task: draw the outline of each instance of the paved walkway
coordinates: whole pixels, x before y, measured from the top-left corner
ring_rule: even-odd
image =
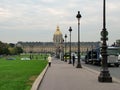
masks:
[[[98,74],[94,72],[92,72],[86,69],[87,68],[77,69],[77,68],[72,66],[72,65],[62,61],[58,60],[53,60],[52,62],[52,66],[48,68],[48,69],[44,78],[39,88],[39,90],[120,90],[120,83],[112,81],[114,82],[112,83],[102,83],[98,82]]]

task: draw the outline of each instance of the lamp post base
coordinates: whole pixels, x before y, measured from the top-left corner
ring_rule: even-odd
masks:
[[[82,68],[81,64],[77,64],[76,68]]]
[[[98,77],[98,81],[101,82],[112,82],[112,78],[109,73],[109,71],[101,71],[99,76]]]

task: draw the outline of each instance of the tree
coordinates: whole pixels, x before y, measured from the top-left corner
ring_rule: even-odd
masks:
[[[11,43],[9,43],[10,48],[11,47],[15,47],[15,44]]]
[[[9,49],[9,54],[11,55],[15,55],[15,49],[16,48],[12,47],[7,48]]]
[[[15,44],[11,43],[10,44],[4,43],[0,41],[0,55],[6,54],[7,56],[8,54],[13,55],[23,53],[23,49],[20,47],[16,47]]]
[[[23,53],[23,49],[20,47],[15,47],[15,51],[17,55],[18,54]]]
[[[4,54],[8,55],[9,53],[8,47],[4,47],[2,53],[3,54]]]
[[[0,54],[9,54],[8,45],[7,43],[4,43],[0,41]]]

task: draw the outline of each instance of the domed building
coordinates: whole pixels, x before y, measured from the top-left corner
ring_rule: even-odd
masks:
[[[41,41],[37,42],[23,42],[21,41],[16,44],[16,46],[18,46],[22,48],[25,53],[53,53],[57,55],[55,56],[62,59],[64,59],[60,57],[63,57],[64,53],[64,49],[65,49],[64,47],[65,43],[64,45],[63,35],[61,31],[60,30],[59,26],[57,26],[55,31],[53,35],[53,42],[39,42]],[[100,42],[81,42],[80,49],[82,54],[83,53],[84,53],[89,50],[93,50],[91,49],[96,48],[99,46],[100,46]],[[78,48],[78,42],[71,42],[71,52],[77,52]],[[69,42],[67,39],[66,44],[66,51],[68,54],[69,50]],[[119,40],[116,42],[118,46],[119,44],[120,46],[120,40]]]
[[[56,51],[56,57],[60,58],[60,57],[63,53],[63,45],[64,39],[63,41],[63,36],[59,28],[59,26],[57,26],[57,28],[53,36],[53,41],[55,45]]]
[[[63,36],[59,28],[59,26],[57,26],[57,28],[54,34],[53,38],[53,42],[56,44],[62,43],[63,41]]]

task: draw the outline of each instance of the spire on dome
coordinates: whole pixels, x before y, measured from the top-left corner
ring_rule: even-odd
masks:
[[[57,26],[56,33],[55,31],[54,35],[61,35],[62,34],[59,28],[59,26]]]

